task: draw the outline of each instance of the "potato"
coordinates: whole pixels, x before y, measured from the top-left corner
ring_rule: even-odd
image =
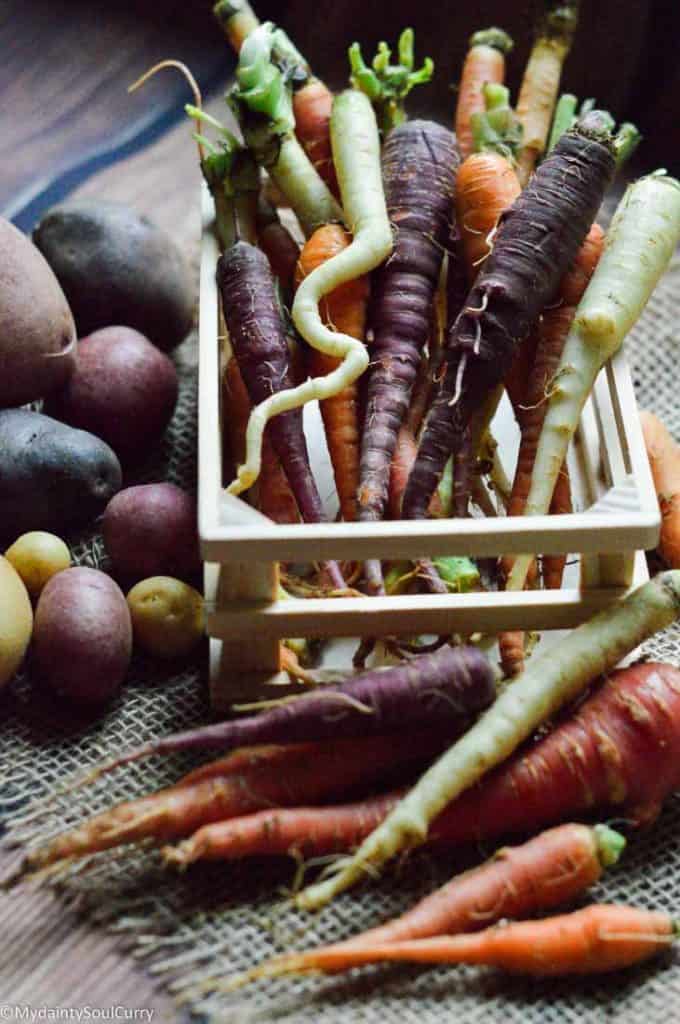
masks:
[[[106,325],[125,324],[140,331],[158,347],[166,351],[172,349],[186,337],[192,326],[194,298],[190,272],[183,254],[168,235],[127,206],[109,201],[88,199],[67,202],[47,212],[34,231],[33,240],[44,255],[60,282],[73,312],[80,338]]]
[[[0,410],[0,537],[9,540],[29,530],[46,530],[59,533],[64,528],[83,524],[96,517],[106,506],[111,497],[120,489],[122,476],[119,462],[111,448],[92,434],[73,429],[47,416],[24,409]]]
[[[48,582],[42,592],[36,609],[33,639],[33,662],[37,676],[58,694],[79,703],[98,704],[110,699],[118,690],[128,669],[132,648],[132,629],[129,611],[123,594],[115,582],[102,571],[84,567],[74,567],[59,573]]]
[[[96,332],[80,341],[78,348],[78,363],[65,388],[45,403],[45,412],[70,425],[92,432],[109,444],[121,460],[130,461],[143,457],[164,432],[172,416],[177,399],[178,389],[177,375],[172,361],[137,331],[126,327],[109,327]]]
[[[30,596],[34,598],[38,597],[48,580],[57,573],[69,568],[71,564],[69,548],[59,537],[45,531],[33,531],[20,536],[6,552],[5,556],[20,576]]]
[[[43,397],[63,385],[72,371],[75,361],[76,330],[72,315],[59,282],[39,250],[9,222],[0,217],[0,377],[0,407],[18,406]]]
[[[105,547],[116,573],[128,577],[167,575],[183,577],[193,575],[200,567],[195,499],[170,482],[135,486],[120,491],[109,503],[102,519],[102,530]]]
[[[168,576],[156,576],[139,582],[128,592],[127,599],[132,621],[135,641],[142,649],[158,657],[170,659],[187,655],[200,641],[204,633],[203,597],[196,590],[179,580]]]
[[[11,564],[4,557],[0,556],[0,689],[11,680],[22,661],[31,636],[33,625],[33,614],[30,600],[26,589],[21,579]]]

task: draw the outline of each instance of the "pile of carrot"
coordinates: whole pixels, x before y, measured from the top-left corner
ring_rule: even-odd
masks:
[[[217,272],[225,328],[221,371],[226,482],[276,522],[322,522],[328,514],[312,472],[300,408],[318,398],[343,521],[466,515],[485,506],[478,484],[485,473],[502,490],[488,426],[505,389],[520,431],[519,455],[507,496],[507,514],[567,514],[572,508],[566,453],[596,375],[635,324],[680,239],[680,184],[659,171],[629,186],[606,236],[595,220],[606,190],[637,136],[587,101],[577,117],[575,97],[558,98],[561,70],[578,28],[578,0],[545,3],[515,106],[503,81],[513,40],[499,27],[474,33],[464,63],[451,127],[407,116],[406,96],[434,73],[429,58],[416,70],[412,30],[400,34],[395,53],[383,42],[369,64],[356,43],[349,50],[351,87],[334,96],[281,28],[259,20],[246,0],[220,0],[214,11],[239,60],[229,104],[239,120],[242,141],[195,105],[201,167],[215,201],[220,257]],[[436,849],[523,833],[530,837],[451,881],[400,917],[333,945],[282,955],[229,979],[221,971],[205,985],[219,991],[259,978],[311,971],[337,972],[382,961],[486,964],[535,975],[584,974],[632,966],[669,947],[678,929],[670,914],[605,903],[529,921],[579,898],[622,855],[627,840],[611,827],[579,820],[624,815],[627,829],[650,824],[680,783],[680,669],[656,662],[615,668],[638,644],[680,618],[680,450],[659,420],[643,413],[642,424],[663,519],[659,553],[670,567],[529,660],[521,630],[499,636],[502,666],[513,683],[497,688],[493,666],[479,647],[440,640],[410,658],[260,709],[245,717],[159,738],[100,764],[89,779],[139,759],[187,749],[219,749],[222,755],[163,790],[110,808],[30,851],[8,885],[119,845],[153,840],[168,867],[257,856],[337,857],[321,878],[293,896],[298,907],[313,910],[354,884],[376,878],[391,859],[425,843]],[[314,585],[346,594],[357,580],[369,594],[426,585],[436,593],[478,584],[479,574],[467,559],[422,560],[413,565],[321,563]],[[499,558],[498,580],[509,589],[561,586],[564,556]],[[271,201],[272,183],[295,218],[281,218]]]

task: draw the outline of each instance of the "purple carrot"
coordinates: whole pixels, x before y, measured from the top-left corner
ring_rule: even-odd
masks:
[[[429,334],[433,299],[438,282],[443,255],[450,235],[456,173],[460,158],[455,135],[435,122],[415,120],[400,125],[391,131],[384,146],[382,164],[388,214],[395,231],[394,251],[388,260],[373,276],[369,323],[374,335],[367,388],[366,427],[363,437],[358,498],[358,519],[365,522],[382,519],[387,500],[390,466],[400,427],[405,418],[424,346]]]
[[[259,249],[245,241],[238,241],[220,256],[217,267],[217,278],[222,300],[222,307],[231,345],[252,404],[256,406],[274,393],[294,386],[289,347],[277,297],[275,280],[266,255]],[[326,521],[321,501],[312,473],[302,423],[302,408],[280,413],[269,422],[267,432],[289,482],[304,522],[315,523]],[[345,588],[345,583],[337,563],[327,561],[324,565],[335,588]]]
[[[357,737],[446,724],[459,725],[462,732],[477,713],[490,705],[495,697],[494,673],[486,657],[477,648],[444,646],[432,654],[423,655],[391,667],[364,672],[340,685],[327,687],[289,700],[284,698],[277,706],[248,717],[212,724],[152,741],[105,764],[97,774],[153,754],[168,754],[183,750],[219,748],[225,753],[237,747],[267,744],[285,744],[330,738]]]
[[[561,138],[549,157],[542,163],[514,204],[501,216],[491,251],[468,295],[465,306],[451,328],[447,341],[446,371],[440,389],[428,417],[404,495],[402,513],[405,519],[424,518],[432,495],[448,457],[459,450],[471,418],[492,390],[502,381],[522,340],[527,336],[545,306],[551,302],[564,272],[569,268],[594,219],[615,168],[614,141],[599,112],[593,111]]]

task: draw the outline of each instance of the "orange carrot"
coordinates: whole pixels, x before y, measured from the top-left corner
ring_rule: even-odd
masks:
[[[671,568],[680,568],[680,447],[660,420],[649,412],[642,412],[640,417],[645,443],[662,516],[661,532],[658,549],[662,557]]]
[[[354,384],[345,388],[336,395],[321,402],[321,411],[343,518],[348,522],[356,519],[356,498],[359,481],[360,432],[358,387]],[[323,299],[320,307],[323,320],[330,328],[360,340],[364,339],[366,307],[368,296],[368,281],[366,277],[359,277],[340,286]],[[296,275],[297,283],[319,266],[347,248],[352,238],[340,225],[329,224],[316,230],[301,252]],[[316,377],[327,375],[340,364],[338,360],[309,347],[307,354],[309,376]]]
[[[330,117],[333,101],[333,95],[324,83],[313,76],[305,84],[293,94],[293,111],[295,119],[295,133],[317,171],[333,193],[337,199],[340,193],[332,157],[330,137]]]
[[[309,857],[347,851],[356,847],[382,820],[399,799],[400,792],[390,793],[354,803],[325,807],[297,807],[266,810],[229,820],[206,825],[177,846],[166,846],[162,852],[166,863],[185,866],[198,860],[233,860],[253,856],[270,856],[285,855]]]
[[[464,257],[470,284],[474,280],[481,264],[491,251],[491,243],[489,237],[496,227],[500,216],[514,201],[521,191],[515,171],[505,157],[498,153],[490,152],[479,152],[467,157],[458,170],[456,193],[456,214],[461,233]]]
[[[626,842],[620,834],[603,825],[592,827],[580,824],[567,824],[544,832],[520,846],[500,849],[485,863],[458,876],[423,899],[400,917],[333,945],[275,958],[268,964],[282,973],[285,964],[294,961],[294,970],[323,968],[324,960],[334,953],[340,957],[334,970],[348,970],[363,963],[364,951],[376,946],[380,947],[437,936],[480,931],[505,918],[520,919],[537,911],[552,908],[571,901],[600,879],[605,868],[617,863]],[[267,972],[266,964],[252,972]]]
[[[306,954],[291,954],[268,962],[227,983],[225,987],[231,988],[258,977],[269,977],[312,970],[332,973],[344,970],[348,966],[401,961],[435,964],[474,964],[498,967],[511,972],[539,976],[587,975],[616,970],[635,965],[658,955],[675,941],[679,926],[670,915],[617,904],[595,904],[577,911],[541,920],[496,925],[475,934],[435,937],[380,944],[372,942],[330,946],[316,951],[311,964]]]
[[[207,823],[248,814],[267,808],[328,801],[353,787],[367,787],[413,764],[421,764],[446,749],[451,737],[451,730],[436,731],[431,728],[425,731],[277,746],[247,748],[196,770],[171,787],[132,801],[122,803],[96,815],[27,854],[12,883],[24,875],[65,859],[81,857],[120,845],[150,838],[160,841],[188,835]]]
[[[597,265],[604,243],[604,234],[599,225],[593,224],[577,255],[575,262],[561,282],[557,298],[560,304],[546,310],[534,333],[536,344],[533,367],[528,377],[527,387],[520,417],[521,439],[514,481],[508,508],[508,515],[523,515],[531,481],[536,453],[547,406],[547,398],[577,306]],[[510,635],[500,637],[501,661],[506,675],[513,676],[522,672],[524,661],[524,635],[515,631]],[[554,512],[569,511],[571,506],[569,481],[566,466],[562,467],[551,507]],[[553,589],[560,587],[565,556],[554,556],[544,560],[544,582]],[[507,577],[513,565],[512,557],[503,557],[501,564],[503,573]]]
[[[523,141],[518,160],[518,176],[523,188],[527,183],[538,158],[544,151],[552,122],[554,109],[558,94],[562,68],[570,49],[577,24],[579,0],[567,0],[542,15],[537,26],[534,44],[523,77],[517,103],[517,114],[523,129]]]
[[[256,484],[251,490],[250,497],[254,506],[275,522],[282,523],[298,522],[300,517],[296,502],[277,456],[266,433],[263,442],[261,474]],[[225,446],[233,466],[238,466],[245,458],[245,439],[247,425],[251,410],[251,404],[236,359],[230,358],[222,377],[223,422],[225,426]]]
[[[484,112],[485,106],[482,90],[486,83],[503,83],[505,75],[505,57],[513,47],[512,39],[502,30],[494,28],[476,32],[470,39],[469,48],[461,73],[455,119],[455,129],[461,154],[464,160],[473,150],[473,134],[471,124],[472,115],[477,112]]]

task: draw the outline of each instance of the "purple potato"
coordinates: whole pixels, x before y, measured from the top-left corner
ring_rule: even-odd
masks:
[[[104,543],[115,572],[125,577],[176,576],[181,578],[190,576],[198,570],[201,563],[198,540],[196,504],[193,498],[180,488],[170,483],[156,483],[131,487],[119,492],[106,508],[102,523]]]

